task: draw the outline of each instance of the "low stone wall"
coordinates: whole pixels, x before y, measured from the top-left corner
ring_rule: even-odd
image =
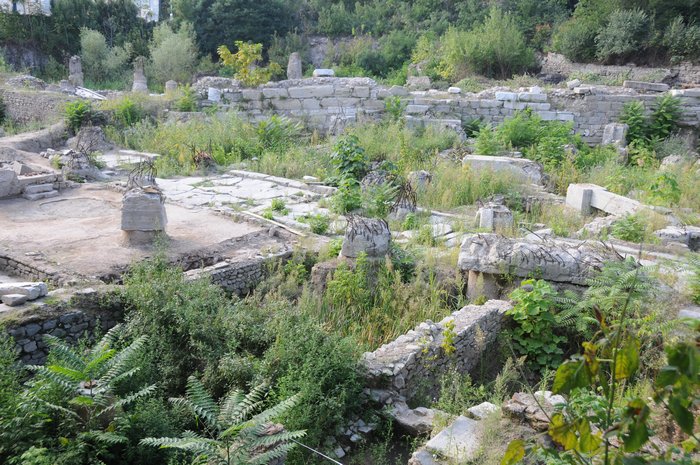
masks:
[[[32,281],[42,281],[53,284],[58,284],[62,277],[59,271],[51,269],[50,267],[39,267],[29,263],[25,260],[21,261],[16,258],[9,255],[0,253],[0,271],[10,275],[15,276]]]
[[[240,88],[235,81],[218,78],[195,86],[203,99],[208,99],[208,104],[216,103],[223,109],[234,110],[254,121],[261,121],[275,114],[303,121],[308,127],[325,132],[339,132],[347,125],[360,121],[380,118],[385,114],[386,99],[397,97],[403,101],[406,120],[410,126],[433,126],[451,128],[461,133],[464,124],[477,119],[493,125],[498,124],[519,110],[529,109],[541,116],[544,121],[571,121],[575,129],[590,144],[601,143],[604,125],[617,120],[625,103],[635,100],[642,101],[649,109],[660,93],[641,93],[631,89],[582,86],[573,90],[558,89],[545,93],[538,88],[527,91],[485,91],[478,94],[445,92],[435,90],[410,92],[405,87],[395,86],[389,88],[381,86],[370,78],[317,78],[283,81],[265,84],[257,88]],[[697,130],[700,125],[700,99],[692,93],[680,92],[682,115],[681,125]],[[204,88],[206,83],[217,86]]]
[[[7,321],[2,323],[7,324],[7,332],[15,339],[16,349],[22,362],[29,364],[41,364],[45,362],[48,354],[48,349],[44,336],[48,334],[62,339],[70,343],[75,343],[86,336],[91,337],[98,328],[101,334],[113,327],[123,319],[123,307],[116,301],[106,304],[110,300],[104,300],[106,293],[90,288],[75,293],[68,301],[35,305],[28,316],[21,317],[18,321]]]
[[[42,124],[52,124],[63,118],[64,110],[67,103],[76,99],[76,97],[58,92],[42,91],[29,91],[10,89],[0,89],[0,93],[6,106],[6,111],[7,117],[16,123],[23,124],[34,122]]]
[[[485,354],[492,346],[500,329],[503,315],[512,306],[507,301],[491,300],[482,305],[468,305],[437,323],[427,321],[388,344],[382,346],[373,352],[363,354],[361,365],[365,368],[368,387],[387,391],[411,400],[417,394],[428,392],[433,393],[438,389],[441,376],[451,367],[455,366],[460,372],[466,373],[475,369]],[[452,354],[448,355],[444,349],[446,331],[450,331]],[[452,330],[447,329],[450,324],[455,324]]]
[[[185,272],[186,279],[197,279],[209,277],[212,283],[221,287],[227,292],[241,297],[250,293],[267,275],[269,269],[276,261],[288,259],[292,254],[291,250],[267,257],[261,257],[243,260],[229,260],[220,262],[211,266],[192,270]]]

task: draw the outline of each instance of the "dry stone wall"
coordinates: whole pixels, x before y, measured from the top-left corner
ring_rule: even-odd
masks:
[[[237,81],[223,78],[213,79],[206,78],[195,86],[203,99],[224,109],[237,111],[254,121],[264,120],[275,114],[303,121],[308,127],[325,132],[337,132],[349,124],[364,120],[381,118],[384,114],[387,98],[399,97],[405,105],[404,114],[409,125],[447,127],[461,132],[464,124],[476,119],[492,124],[498,124],[519,110],[529,109],[541,116],[544,121],[569,121],[588,144],[601,143],[604,126],[617,120],[624,104],[639,99],[649,109],[660,93],[610,87],[580,87],[568,90],[557,89],[547,92],[535,87],[524,91],[485,91],[478,94],[462,93],[453,87],[448,92],[435,90],[409,92],[406,88],[398,86],[387,88],[368,78],[318,78],[289,80],[265,84],[257,88],[242,88]],[[680,98],[683,112],[681,125],[697,130],[700,123],[700,97],[695,89],[670,91]]]
[[[362,363],[366,373],[368,387],[379,390],[384,390],[409,399],[420,393],[435,392],[438,387],[441,375],[453,367],[464,373],[469,372],[476,368],[485,352],[491,348],[501,327],[501,321],[504,314],[512,306],[507,301],[491,300],[482,305],[468,305],[437,323],[426,321],[404,335],[370,353],[363,354]],[[444,347],[453,347],[454,352],[448,355]]]
[[[7,117],[15,123],[24,124],[32,122],[37,122],[41,124],[47,124],[55,122],[62,119],[64,110],[66,103],[76,99],[76,97],[58,92],[43,91],[39,92],[9,89],[1,89],[0,93],[5,104]]]

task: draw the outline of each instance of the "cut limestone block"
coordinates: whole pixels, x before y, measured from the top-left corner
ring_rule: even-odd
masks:
[[[0,296],[0,300],[5,304],[9,306],[18,306],[25,303],[30,299],[26,295],[20,294],[8,294]]]
[[[164,197],[159,193],[146,192],[139,189],[133,189],[124,194],[122,206],[121,229],[125,231],[162,231],[166,229],[167,219],[164,204]]]
[[[357,258],[361,253],[365,253],[368,258],[383,258],[388,254],[390,246],[391,234],[388,226],[385,221],[378,219],[362,218],[356,217],[353,221],[349,222],[343,241],[340,256],[347,258]]]
[[[613,144],[624,148],[627,144],[627,134],[629,127],[627,124],[619,123],[612,123],[605,125],[601,145],[608,145]]]
[[[629,88],[643,91],[662,92],[667,92],[670,88],[667,84],[659,83],[654,83],[638,81],[625,80],[623,83],[623,88]]]
[[[18,195],[21,191],[21,186],[18,179],[16,172],[14,170],[4,169],[0,169],[0,198]]]
[[[25,193],[21,196],[24,198],[28,200],[34,201],[55,197],[59,195],[59,192],[55,190],[50,190],[52,191],[31,194]]]
[[[447,463],[467,463],[476,458],[481,444],[481,430],[480,423],[476,421],[460,415],[453,423],[429,441],[424,447],[427,451],[439,456],[445,458]]]
[[[537,184],[543,184],[545,177],[542,166],[538,163],[528,159],[498,156],[468,155],[462,159],[462,164],[475,171],[490,170],[496,173],[504,173],[509,174],[519,180]]]
[[[46,284],[42,282],[21,282],[19,283],[12,283],[0,284],[0,296],[9,295],[22,295],[26,296],[28,300],[34,300],[40,297],[47,295],[48,291],[48,288]]]
[[[633,214],[643,209],[644,205],[637,201],[608,191],[603,187],[593,184],[570,184],[567,189],[566,205],[577,210],[582,214],[586,215],[591,213],[591,207],[613,215],[619,216]]]

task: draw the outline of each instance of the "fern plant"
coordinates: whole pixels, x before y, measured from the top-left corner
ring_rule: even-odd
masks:
[[[190,376],[187,383],[186,396],[182,398],[171,399],[172,403],[190,410],[204,426],[202,434],[188,430],[178,438],[145,438],[140,442],[145,445],[183,450],[194,454],[192,464],[225,465],[238,465],[242,464],[265,465],[276,459],[283,457],[295,445],[291,442],[304,436],[304,431],[288,432],[271,424],[270,421],[286,412],[297,404],[299,396],[293,396],[272,407],[255,414],[262,406],[266,387],[262,385],[255,387],[248,395],[233,389],[218,405],[197,378]]]
[[[121,351],[114,348],[121,326],[115,326],[93,348],[83,353],[51,335],[43,336],[50,349],[50,363],[44,366],[29,366],[37,375],[31,394],[34,399],[59,414],[69,427],[65,429],[74,433],[74,439],[66,438],[75,452],[88,462],[93,463],[113,445],[126,442],[128,438],[118,431],[119,419],[124,407],[150,395],[156,390],[155,385],[143,386],[136,391],[125,393],[120,391],[120,384],[134,377],[140,370],[137,361],[142,356],[146,340],[145,336],[139,337]],[[61,402],[56,402],[54,395],[60,393]]]

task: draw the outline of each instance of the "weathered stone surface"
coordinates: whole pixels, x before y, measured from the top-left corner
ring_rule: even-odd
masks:
[[[538,184],[542,184],[545,179],[543,168],[539,163],[523,158],[519,158],[496,156],[472,155],[467,155],[462,160],[463,166],[467,166],[471,169],[476,171],[485,170],[490,170],[497,173],[506,173],[519,180]]]
[[[371,352],[363,354],[361,363],[369,387],[388,390],[409,398],[420,390],[434,390],[438,388],[439,379],[448,369],[447,364],[437,362],[445,355],[442,347],[443,333],[447,325],[453,325],[454,336],[453,343],[455,350],[452,359],[456,364],[456,369],[463,373],[469,372],[480,362],[483,353],[495,339],[500,327],[502,316],[512,305],[506,301],[491,300],[482,305],[468,305],[437,323],[426,321],[407,333]]]
[[[177,90],[178,89],[178,85],[177,81],[173,80],[168,80],[165,84],[165,94],[168,96],[173,96]]]
[[[382,258],[388,253],[391,239],[391,234],[389,230],[388,225],[384,220],[357,217],[352,221],[350,221],[346,230],[340,254],[341,257],[350,258],[356,258],[362,253],[366,253],[369,258]]]
[[[24,294],[6,294],[1,296],[0,295],[0,300],[5,304],[9,306],[17,306],[21,305],[25,303],[29,300],[28,296]]]
[[[459,87],[449,87],[448,89],[448,93],[453,94],[460,94],[462,91],[463,90]]]
[[[569,89],[573,89],[580,86],[581,85],[581,81],[578,79],[573,79],[575,80],[568,81],[567,84],[567,88]]]
[[[604,126],[602,145],[607,145],[612,144],[620,147],[624,147],[628,144],[626,138],[629,127],[627,124],[621,123],[610,123]]]
[[[33,172],[31,168],[23,163],[19,162],[20,161],[16,161],[12,163],[12,168],[18,176],[24,176],[32,173]]]
[[[79,179],[91,181],[101,180],[105,177],[93,162],[93,161],[88,155],[89,152],[83,151],[65,150],[58,156],[62,174],[65,179]],[[76,145],[85,148],[79,141]]]
[[[395,402],[389,411],[389,415],[393,420],[410,434],[415,435],[427,434],[432,431],[434,424],[436,414],[435,410],[423,407],[419,407],[414,409],[409,408],[405,402]]]
[[[221,101],[221,96],[222,94],[220,89],[215,87],[209,87],[207,90],[207,100],[214,102],[218,102]]]
[[[318,85],[320,86],[315,86],[293,87],[288,89],[289,94],[290,98],[300,98],[304,99],[309,98],[321,98],[328,97],[332,96],[334,91],[333,86],[327,85]]]
[[[628,88],[644,91],[661,92],[667,92],[670,88],[667,84],[646,82],[629,80],[625,80],[623,83],[623,87]]]
[[[406,88],[407,87],[412,90],[428,90],[431,86],[431,81],[429,77],[425,76],[411,76],[407,78]]]
[[[335,71],[331,69],[318,68],[313,70],[312,76],[315,77],[335,77]]]
[[[68,139],[67,144],[70,148],[79,152],[87,153],[91,153],[95,151],[104,151],[109,150],[114,147],[108,142],[103,129],[99,126],[85,126],[79,130],[75,137]]]
[[[469,415],[476,420],[481,420],[496,412],[500,410],[500,408],[494,404],[489,402],[484,402],[480,404],[472,407],[467,410]]]
[[[424,446],[425,450],[445,459],[446,463],[468,463],[476,458],[481,444],[480,438],[482,430],[479,422],[463,416],[458,416],[453,423],[433,438]]]
[[[69,64],[69,76],[68,80],[73,86],[84,87],[84,78],[80,56],[75,55],[70,57]]]
[[[536,275],[548,281],[563,282],[584,285],[593,272],[601,268],[606,261],[617,259],[617,255],[600,244],[569,240],[559,240],[532,242],[500,236],[496,234],[480,234],[469,236],[463,241],[457,266],[464,271],[473,271],[497,275],[508,273],[523,278]]]
[[[298,52],[294,52],[289,55],[287,70],[287,79],[301,79],[303,76],[301,56]]]
[[[14,170],[8,169],[0,169],[0,198],[14,196],[20,194],[21,190],[21,186],[18,179],[17,174]]]
[[[536,430],[541,431],[547,431],[549,424],[549,419],[554,412],[556,405],[566,403],[565,399],[561,396],[557,395],[552,395],[551,391],[538,391],[533,394],[522,392],[515,393],[512,398],[503,404],[502,409],[504,415],[514,418],[527,423]]]
[[[430,172],[423,170],[409,172],[408,179],[414,190],[420,190],[425,188],[430,183],[432,179],[432,175]]]
[[[644,208],[644,205],[635,200],[609,192],[603,187],[593,184],[570,184],[567,189],[566,205],[577,210],[584,215],[591,213],[591,208],[597,209],[609,214],[621,216],[629,214],[633,214]]]
[[[585,224],[575,235],[576,238],[584,238],[597,237],[610,232],[613,224],[619,218],[615,216],[605,216],[601,217],[597,217],[588,223]]]
[[[694,226],[668,226],[668,227],[655,231],[654,234],[665,244],[670,244],[675,243],[687,246],[691,251],[697,251],[700,247],[700,227]]]
[[[0,284],[0,296],[5,295],[19,294],[27,296],[28,300],[34,300],[40,297],[47,295],[48,289],[45,283],[41,282],[23,282],[19,283],[12,283]]]
[[[147,79],[144,72],[144,68],[145,58],[141,56],[134,58],[133,66],[134,68],[133,79],[132,92],[148,93]]]
[[[125,231],[164,231],[167,223],[166,211],[162,194],[155,192],[146,192],[140,189],[132,189],[124,194],[122,206],[121,229]]]
[[[698,320],[700,320],[700,306],[693,306],[681,309],[678,314],[678,318],[688,318]]]
[[[512,212],[505,205],[491,204],[487,204],[479,209],[476,215],[476,221],[481,229],[486,229],[492,232],[512,229],[514,221]]]

